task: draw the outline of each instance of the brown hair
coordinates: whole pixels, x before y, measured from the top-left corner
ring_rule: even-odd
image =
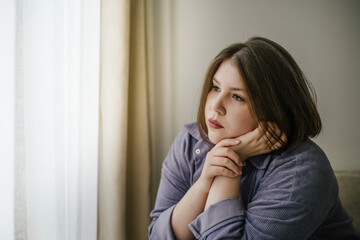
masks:
[[[205,105],[208,94],[213,87],[212,82],[214,75],[223,61],[231,59],[234,65],[238,70],[243,79],[247,92],[249,106],[255,118],[259,121],[264,122],[263,128],[269,132],[276,141],[282,142],[280,138],[269,126],[267,122],[275,123],[282,133],[286,134],[287,140],[281,148],[276,151],[279,153],[293,149],[300,145],[307,137],[314,137],[321,132],[322,125],[320,117],[315,104],[316,99],[316,95],[311,84],[307,79],[291,55],[282,47],[278,44],[268,39],[260,37],[254,37],[245,42],[233,44],[221,51],[215,58],[210,65],[205,76],[198,111],[197,121],[200,134],[206,143],[210,143],[207,137],[207,128],[205,120]]]

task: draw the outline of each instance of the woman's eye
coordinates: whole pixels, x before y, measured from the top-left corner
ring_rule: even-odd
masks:
[[[245,99],[235,94],[234,93],[233,97],[235,100],[243,102],[245,101]]]
[[[216,86],[213,86],[212,89],[217,92],[221,91],[220,90],[220,88]]]

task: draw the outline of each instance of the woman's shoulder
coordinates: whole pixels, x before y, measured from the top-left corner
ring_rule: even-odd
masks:
[[[196,122],[191,122],[193,123],[184,124],[184,126],[177,134],[177,135],[174,140],[173,144],[177,144],[184,143],[188,142],[189,140],[193,140],[197,141],[202,140],[198,131]]]
[[[206,144],[201,137],[196,122],[191,122],[193,123],[184,124],[184,128],[179,132],[174,142],[175,143],[180,144],[180,143],[188,145],[194,145],[199,144],[201,145]]]
[[[272,163],[276,165],[281,164],[281,165],[287,162],[292,163],[298,167],[302,166],[307,167],[315,168],[319,167],[324,168],[332,168],[325,153],[315,142],[307,138],[302,144],[292,151],[283,153],[274,157]]]
[[[321,160],[327,161],[328,160],[326,155],[324,151],[313,141],[310,139],[306,139],[301,145],[292,152],[292,154],[298,158],[315,158]]]
[[[309,197],[310,196],[316,197],[317,196],[331,196],[336,197],[338,193],[338,188],[335,175],[330,163],[325,153],[316,143],[309,139],[307,139],[296,149],[289,153],[284,153],[275,157],[269,166],[269,170],[276,172],[284,180],[287,176],[291,183],[292,194],[291,196],[292,200],[306,201],[313,198]]]
[[[192,145],[196,144],[201,138],[196,126],[196,125],[195,121],[194,123],[185,124],[182,130],[179,132],[178,133],[173,142],[172,147],[173,148],[177,149],[181,149],[181,150],[183,153],[185,149],[182,148],[187,148]]]

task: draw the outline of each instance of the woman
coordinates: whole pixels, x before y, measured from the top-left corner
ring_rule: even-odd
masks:
[[[338,187],[334,173],[326,156],[320,148],[308,138],[318,135],[322,128],[321,120],[315,105],[310,85],[294,60],[287,51],[274,42],[264,38],[256,37],[244,43],[234,44],[221,51],[212,62],[205,76],[198,113],[198,122],[184,126],[185,130],[177,136],[163,164],[162,175],[155,206],[151,214],[153,220],[149,228],[149,239],[156,239],[293,239],[359,239],[352,225],[352,221],[343,207],[338,197]]]

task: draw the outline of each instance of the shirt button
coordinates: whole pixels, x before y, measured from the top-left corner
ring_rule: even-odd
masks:
[[[196,149],[195,153],[196,151],[196,154],[200,154],[201,150],[200,152],[200,149]]]

